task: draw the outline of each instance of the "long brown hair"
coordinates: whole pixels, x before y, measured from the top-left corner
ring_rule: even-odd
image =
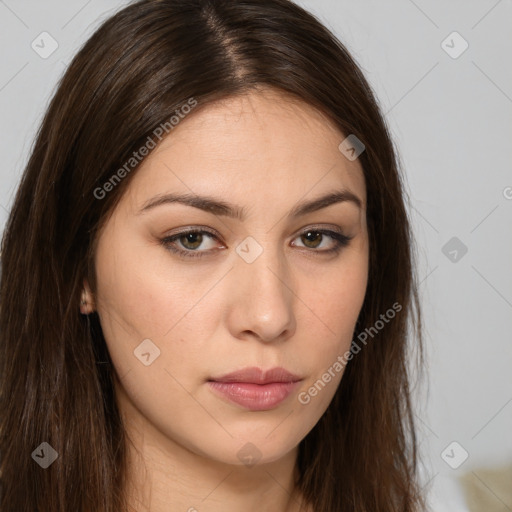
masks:
[[[128,5],[102,24],[76,55],[59,83],[39,129],[3,234],[1,259],[0,312],[0,476],[2,512],[119,512],[127,509],[122,489],[126,474],[126,438],[113,391],[113,370],[97,314],[81,315],[79,309],[84,276],[95,293],[93,257],[97,235],[136,172],[137,166],[100,199],[96,190],[107,182],[160,125],[192,98],[201,106],[263,86],[276,88],[310,104],[332,119],[344,135],[354,134],[366,147],[359,157],[366,181],[370,261],[368,287],[356,330],[373,334],[348,364],[338,390],[323,417],[299,445],[297,485],[316,512],[408,512],[424,510],[424,500],[417,479],[418,456],[408,363],[412,348],[418,349],[417,367],[421,370],[423,359],[421,319],[415,273],[415,251],[405,202],[406,196],[393,144],[371,88],[344,46],[312,15],[288,0],[142,0]],[[59,457],[45,470],[30,457],[44,441],[54,448]],[[395,303],[401,310],[380,330],[374,327]]]

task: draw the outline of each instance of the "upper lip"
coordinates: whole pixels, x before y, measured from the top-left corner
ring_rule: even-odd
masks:
[[[281,367],[275,367],[265,371],[257,367],[251,367],[229,373],[222,376],[209,379],[209,380],[219,382],[240,382],[260,384],[296,382],[302,379],[299,376],[295,375]]]

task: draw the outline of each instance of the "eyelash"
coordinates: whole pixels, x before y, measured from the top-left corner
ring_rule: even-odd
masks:
[[[178,249],[172,245],[175,241],[184,236],[191,234],[206,234],[218,240],[217,235],[209,230],[196,228],[178,233],[169,237],[166,237],[160,240],[161,244],[168,250],[173,253],[177,254],[181,257],[186,258],[193,258],[202,257],[208,254],[211,251],[184,250]],[[311,251],[323,254],[338,254],[344,247],[348,246],[353,237],[348,236],[338,232],[324,229],[315,229],[314,227],[303,231],[296,236],[299,237],[311,232],[329,236],[336,242],[335,247],[327,250],[308,249]]]

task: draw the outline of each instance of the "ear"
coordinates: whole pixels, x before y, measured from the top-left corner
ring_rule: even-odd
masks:
[[[94,297],[91,291],[88,281],[84,277],[83,284],[83,289],[81,294],[80,303],[80,313],[87,315],[95,311],[95,304]]]

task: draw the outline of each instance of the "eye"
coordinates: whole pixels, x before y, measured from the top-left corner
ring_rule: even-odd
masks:
[[[202,257],[205,252],[211,252],[209,251],[196,251],[203,243],[205,239],[204,235],[210,239],[218,239],[216,235],[209,231],[204,229],[194,229],[179,233],[163,239],[161,241],[165,248],[166,248],[172,252],[184,257]],[[184,250],[176,247],[177,242],[187,250]]]
[[[340,252],[342,248],[346,247],[353,237],[346,236],[341,232],[317,228],[310,228],[299,234],[299,237],[306,248],[313,249],[317,252],[324,254],[335,254]],[[322,244],[326,238],[331,239],[330,248],[320,250],[315,250],[322,246]]]
[[[164,238],[160,241],[163,246],[170,251],[177,254],[181,257],[186,258],[201,257],[216,250],[203,247],[205,240],[219,240],[216,234],[203,228],[195,228]],[[317,253],[326,254],[335,254],[341,251],[342,248],[347,246],[353,237],[349,237],[340,232],[324,229],[310,228],[301,232],[296,238],[300,238],[305,248]],[[318,250],[326,239],[331,239],[330,248]],[[198,250],[202,245],[204,250]],[[182,248],[177,247],[178,243]],[[297,245],[293,245],[297,247],[302,247]]]

